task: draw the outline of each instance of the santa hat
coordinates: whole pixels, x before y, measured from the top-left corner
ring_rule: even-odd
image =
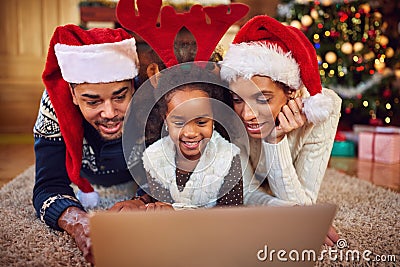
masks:
[[[83,118],[79,109],[73,102],[68,83],[106,83],[133,79],[138,73],[138,56],[136,52],[135,39],[123,29],[98,29],[84,30],[74,24],[57,27],[51,39],[44,71],[42,78],[55,111],[66,147],[66,168],[70,179],[80,190],[78,197],[84,207],[95,207],[98,202],[98,195],[87,179],[81,177],[80,172],[82,161],[83,131]]]
[[[265,15],[255,17],[246,23],[239,31],[221,63],[221,78],[229,82],[235,81],[237,77],[242,77],[248,79],[255,75],[269,76],[272,80],[281,82],[296,90],[305,89],[311,97],[303,98],[304,108],[303,110],[308,120],[315,124],[325,121],[333,111],[333,100],[328,96],[323,94],[318,67],[317,55],[313,46],[304,34],[296,28],[284,25],[278,21]]]

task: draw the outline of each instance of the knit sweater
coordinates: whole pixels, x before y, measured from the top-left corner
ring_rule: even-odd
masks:
[[[61,133],[53,106],[46,91],[44,91],[41,101],[38,117],[34,127],[36,166],[35,184],[33,191],[33,203],[38,217],[53,229],[61,230],[58,225],[58,220],[62,213],[69,207],[73,206],[85,210],[76,197],[74,191],[67,173],[65,164],[66,150],[65,143]],[[84,140],[82,146],[83,153],[82,158],[81,176],[89,180],[92,185],[96,185],[107,187],[114,185],[122,184],[133,181],[131,174],[127,167],[122,148],[122,138],[109,141],[104,141],[97,132],[89,123],[84,120]],[[145,177],[145,174],[142,166],[140,150],[136,153],[132,152],[129,160],[132,170]]]
[[[340,116],[341,100],[332,90],[327,89],[323,89],[323,93],[330,96],[334,102],[334,113],[325,121],[317,125],[307,122],[301,127],[289,133],[278,144],[271,144],[259,139],[250,139],[250,152],[241,146],[241,156],[244,184],[244,204],[255,205],[257,204],[277,206],[300,205],[306,205],[315,203],[317,199],[320,186],[326,170],[330,156]],[[264,182],[264,186],[260,186]]]

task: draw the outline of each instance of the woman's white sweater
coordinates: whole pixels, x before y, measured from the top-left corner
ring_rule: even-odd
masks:
[[[307,123],[302,127],[293,131],[288,134],[278,144],[270,144],[263,141],[254,139],[250,140],[250,153],[241,146],[241,155],[244,185],[244,203],[250,205],[270,205],[274,206],[299,205],[315,204],[317,198],[321,183],[327,167],[331,152],[340,116],[341,104],[341,99],[336,93],[328,89],[323,89],[323,93],[331,96],[334,102],[334,113],[324,122],[314,126],[312,123]],[[260,186],[263,179],[268,179],[269,188]]]

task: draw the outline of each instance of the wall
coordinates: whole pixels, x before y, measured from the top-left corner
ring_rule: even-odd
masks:
[[[79,0],[2,0],[0,3],[0,32],[2,37],[0,40],[0,133],[31,133],[36,116],[41,94],[43,89],[41,78],[50,38],[56,26],[68,23],[79,23],[79,10],[78,6]]]

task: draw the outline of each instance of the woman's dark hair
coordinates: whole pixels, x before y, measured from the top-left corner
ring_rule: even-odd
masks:
[[[274,81],[275,84],[284,91],[285,94],[289,94],[291,90],[292,91],[295,89],[293,89],[289,86],[285,84],[282,82],[278,81]]]
[[[200,90],[206,93],[211,98],[223,102],[226,97],[226,92],[229,90],[224,88],[225,83],[222,83],[218,76],[204,68],[196,66],[193,64],[175,67],[174,69],[163,72],[159,81],[156,91],[156,99],[159,98],[152,110],[147,121],[145,131],[145,135],[146,147],[162,137],[162,130],[163,122],[166,116],[167,110],[167,106],[176,91],[196,90]],[[214,121],[215,129],[229,141],[229,137],[225,129],[215,120]]]

